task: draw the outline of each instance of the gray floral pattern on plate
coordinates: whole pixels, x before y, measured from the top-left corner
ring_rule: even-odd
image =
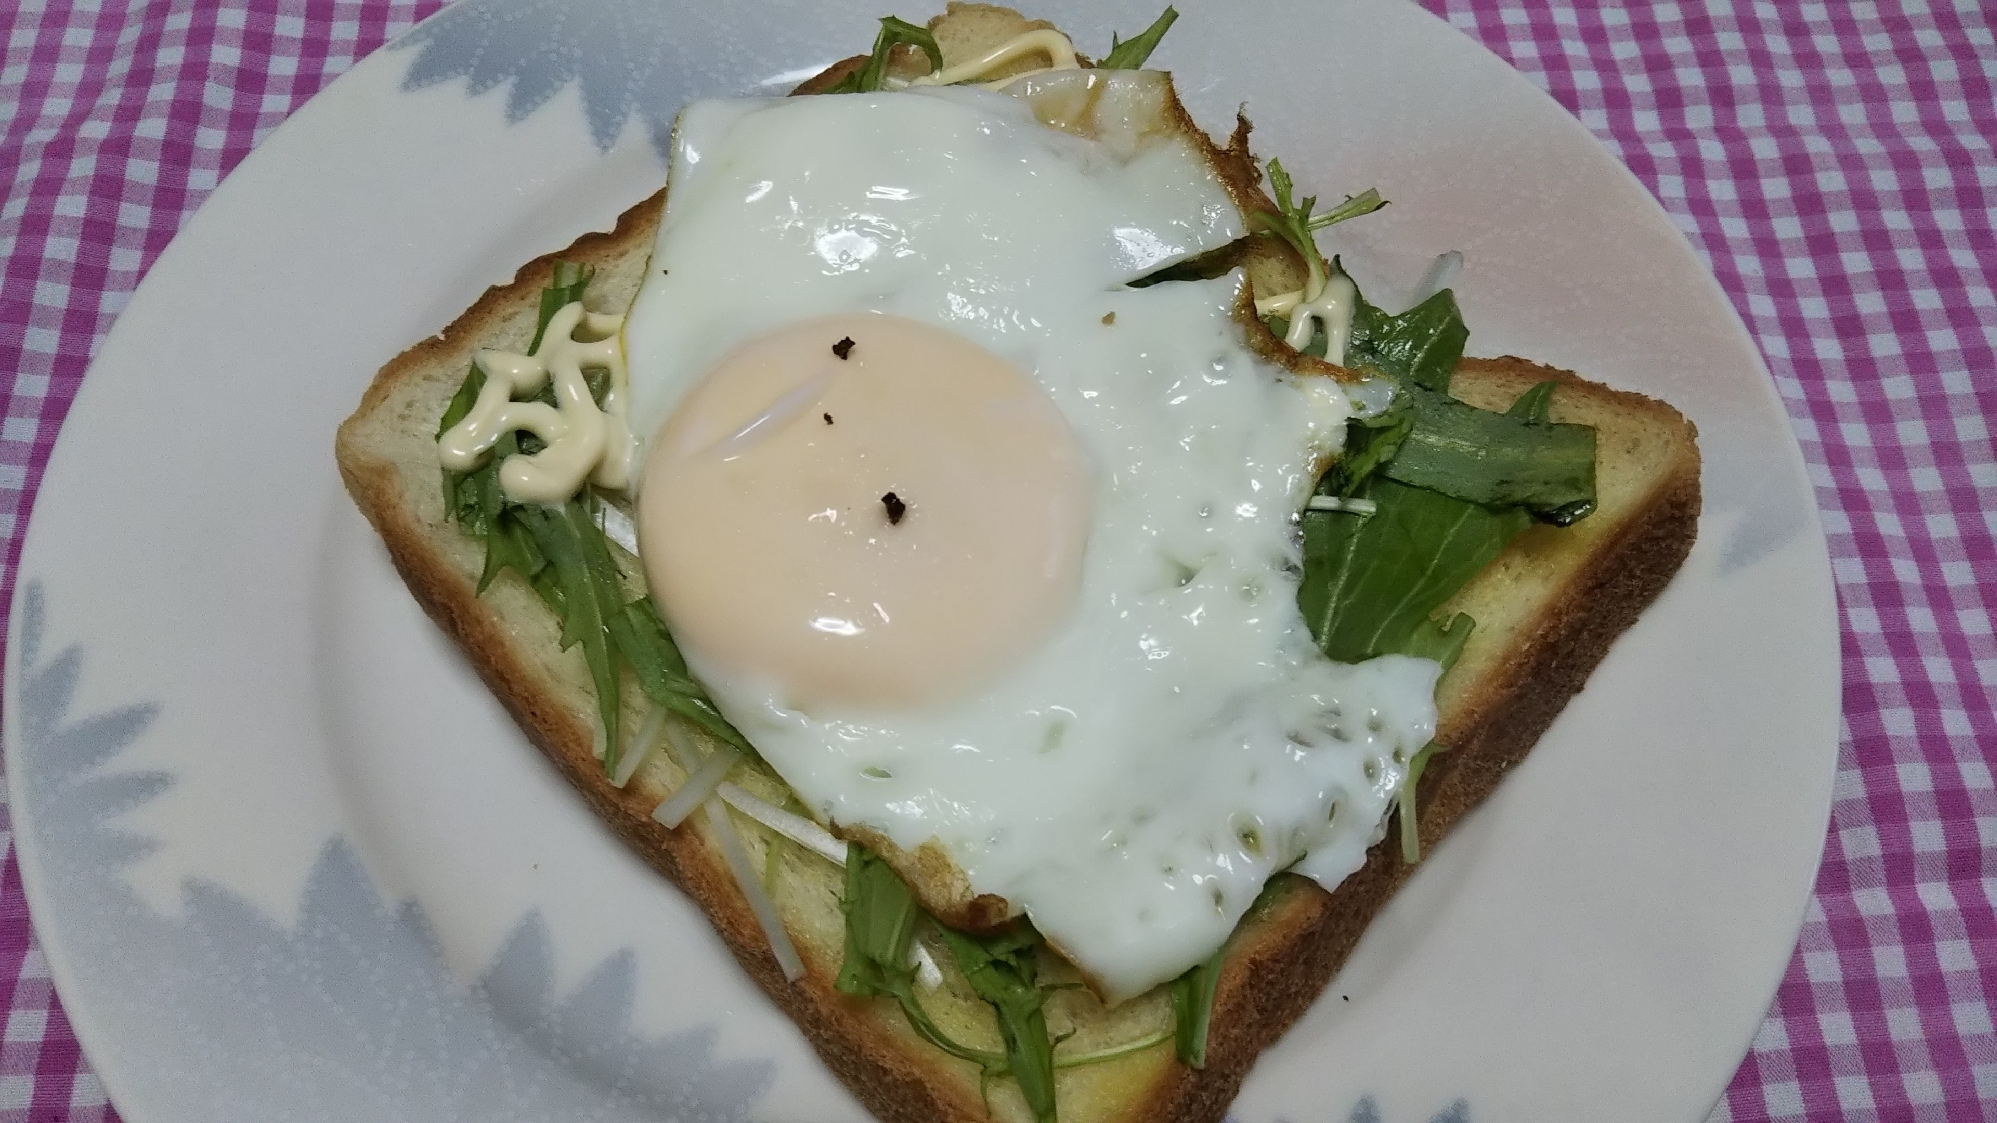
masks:
[[[662,3],[619,0],[460,0],[419,25],[393,46],[418,52],[403,79],[404,89],[419,89],[463,77],[473,98],[508,83],[506,120],[515,124],[537,110],[571,83],[578,83],[592,139],[600,150],[608,150],[635,114],[662,155],[667,151],[673,120],[688,94],[683,79],[695,61],[682,56],[683,43],[716,42],[723,56],[731,43],[769,36],[772,29],[755,26],[724,5],[715,15]]]
[[[198,1106],[202,1119],[413,1120],[488,1123],[516,1120],[746,1120],[774,1077],[773,1062],[720,1060],[713,1027],[648,1039],[628,1029],[636,966],[629,950],[610,955],[566,996],[553,993],[554,956],[548,931],[538,913],[521,919],[491,968],[469,989],[452,980],[420,907],[383,900],[344,839],[330,841],[310,873],[297,925],[281,927],[250,903],[216,886],[191,881],[179,917],[161,917],[135,896],[120,874],[153,844],[112,823],[171,786],[167,773],[115,771],[117,757],[144,734],[159,712],[157,704],[129,705],[86,716],[71,713],[86,659],[80,644],[43,656],[48,616],[38,581],[25,589],[20,620],[20,741],[9,747],[7,766],[19,770],[50,887],[35,918],[49,941],[63,944],[76,986],[91,991],[93,1014],[127,1023],[122,1039],[147,1041],[146,1053],[119,1066],[136,1102]]]

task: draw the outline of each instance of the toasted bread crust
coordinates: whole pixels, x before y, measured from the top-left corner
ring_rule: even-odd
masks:
[[[974,1083],[966,1087],[960,1073],[934,1064],[908,1036],[885,1022],[880,1004],[844,996],[833,987],[840,963],[800,944],[808,971],[797,983],[787,982],[750,908],[709,834],[697,820],[671,831],[650,817],[660,796],[637,785],[624,792],[610,786],[593,751],[592,713],[579,713],[567,703],[476,589],[477,575],[438,549],[434,525],[427,526],[411,502],[396,465],[370,452],[368,430],[396,390],[433,374],[439,364],[462,371],[471,351],[525,316],[530,321],[558,261],[604,266],[615,259],[648,253],[664,200],[661,191],[622,213],[613,232],[586,234],[569,247],[531,261],[506,285],[493,287],[439,335],[415,345],[381,369],[336,437],[336,456],[347,491],[381,538],[408,590],[440,630],[450,638],[530,740],[584,798],[591,810],[647,862],[699,905],[742,967],[805,1034],[828,1067],[882,1118],[896,1123],[985,1117]]]
[[[383,450],[387,441],[427,441],[474,348],[531,327],[539,294],[558,260],[642,268],[662,207],[662,192],[630,208],[608,234],[590,234],[521,268],[510,284],[493,288],[445,330],[399,356],[379,372],[335,442],[343,480],[419,604],[461,651],[531,740],[629,846],[699,904],[743,968],[801,1029],[829,1068],[878,1116],[894,1123],[986,1119],[975,1069],[916,1039],[891,1002],[849,999],[834,988],[840,950],[835,933],[801,931],[786,912],[807,968],[803,979],[788,983],[700,817],[673,831],[650,818],[663,789],[640,781],[624,792],[609,786],[592,751],[593,706],[579,706],[534,644],[537,637],[476,592],[477,569],[461,532],[443,523],[434,473],[419,481]],[[1443,692],[1440,739],[1454,748],[1436,757],[1420,784],[1420,834],[1431,843],[1494,788],[1583,684],[1612,642],[1662,590],[1691,547],[1699,510],[1699,467],[1692,427],[1667,406],[1518,359],[1467,360],[1458,374],[1465,395],[1502,403],[1549,377],[1598,410],[1641,418],[1665,451],[1608,529],[1573,556],[1555,554],[1558,575],[1540,607],[1500,649],[1464,660]],[[1332,894],[1293,876],[1240,929],[1219,982],[1205,1069],[1181,1067],[1164,1048],[1117,1063],[1127,1074],[1062,1112],[1067,1119],[1189,1122],[1219,1120],[1256,1057],[1308,1008],[1410,870],[1388,842]],[[1243,210],[1269,206],[1248,148],[1245,117],[1227,148],[1212,148]],[[1285,248],[1266,252],[1247,268],[1267,280],[1301,279]],[[841,61],[803,87],[822,89],[865,60]],[[1000,1114],[1016,1114],[1019,1104],[994,1093]]]
[[[1604,543],[1563,576],[1555,609],[1542,615],[1527,637],[1443,709],[1436,739],[1450,749],[1431,758],[1417,791],[1419,834],[1431,844],[1484,799],[1528,752],[1607,654],[1612,644],[1661,593],[1692,548],[1701,507],[1699,463],[1692,424],[1660,401],[1587,382],[1574,374],[1513,357],[1463,361],[1456,376],[1507,402],[1540,382],[1553,380],[1635,411],[1653,414],[1682,436],[1681,455],[1657,478],[1634,515],[1622,521]],[[1238,937],[1224,965],[1212,1020],[1231,1029],[1210,1043],[1207,1067],[1199,1073],[1177,1065],[1129,1120],[1201,1120],[1221,1118],[1256,1057],[1294,1023],[1322,992],[1380,910],[1417,867],[1403,863],[1393,836],[1374,847],[1362,868],[1330,893],[1302,877],[1289,877],[1282,898]]]

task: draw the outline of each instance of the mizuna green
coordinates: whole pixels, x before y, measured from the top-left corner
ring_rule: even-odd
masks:
[[[1317,495],[1355,502],[1302,514],[1303,567],[1297,603],[1318,647],[1331,659],[1351,663],[1390,653],[1454,663],[1476,623],[1465,613],[1437,619],[1432,615],[1535,519],[1565,526],[1594,509],[1594,431],[1548,420],[1555,382],[1534,387],[1504,414],[1478,409],[1449,396],[1449,383],[1469,335],[1452,293],[1444,290],[1393,316],[1357,296],[1343,366],[1392,380],[1398,388],[1391,409],[1349,422],[1345,451],[1320,480]],[[920,1036],[948,1054],[978,1065],[985,1079],[1012,1078],[1039,1123],[1057,1120],[1053,1074],[1059,1069],[1111,1060],[1173,1039],[1180,1062],[1201,1068],[1226,946],[1172,984],[1175,1031],[1086,1055],[1057,1056],[1037,964],[1045,943],[1024,919],[994,935],[976,936],[946,928],[923,911],[906,882],[878,855],[849,842],[842,901],[846,943],[836,989],[853,996],[892,998]],[[447,515],[486,544],[479,593],[507,568],[515,571],[561,619],[563,649],[579,644],[597,694],[606,773],[619,771],[621,679],[628,670],[650,701],[753,756],[754,750],[695,682],[655,607],[614,556],[600,523],[603,498],[590,489],[556,507],[517,503],[500,488],[497,468],[509,455],[539,450],[535,437],[518,432],[506,434],[482,468],[443,476]],[[921,1005],[910,952],[923,925],[932,925],[955,970],[993,1013],[1003,1052],[965,1046],[939,1029]],[[1278,212],[1249,215],[1252,236],[1276,236],[1295,248],[1317,280],[1344,271],[1317,251],[1315,231],[1385,206],[1377,191],[1363,193],[1318,216],[1313,197],[1298,202],[1280,162],[1269,163]],[[828,92],[879,91],[894,47],[912,45],[941,70],[942,55],[930,31],[886,16],[869,58]],[[594,270],[563,262],[541,295],[533,352],[556,311],[583,297]],[[1099,67],[1141,68],[1178,15],[1171,7],[1130,41],[1115,37]],[[1419,860],[1414,790],[1438,743],[1415,754],[1397,800],[1403,860]],[[1234,264],[1238,244],[1133,282],[1139,285],[1216,275]],[[475,362],[439,422],[440,435],[468,413],[486,380]],[[586,374],[599,403],[608,387],[603,371]],[[1322,357],[1327,346],[1321,329],[1303,351]],[[1281,338],[1289,325],[1272,316],[1269,326]]]

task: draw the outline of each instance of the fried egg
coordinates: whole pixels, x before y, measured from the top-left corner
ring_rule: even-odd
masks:
[[[1243,343],[1240,276],[1130,288],[1128,282],[1244,234],[1238,208],[1195,148],[1169,128],[1074,128],[1076,104],[1108,123],[1146,121],[1163,90],[1161,75],[1083,73],[1032,83],[1031,97],[945,87],[876,95],[698,102],[684,110],[674,138],[667,203],[647,277],[623,329],[633,430],[642,443],[638,512],[642,561],[666,621],[715,703],[819,817],[915,847],[932,842],[963,870],[974,892],[1005,897],[1112,1000],[1136,995],[1210,957],[1275,872],[1292,868],[1331,887],[1360,867],[1414,753],[1434,734],[1436,663],[1397,656],[1342,666],[1318,653],[1295,602],[1302,560],[1296,520],[1353,407],[1339,383],[1266,364]]]

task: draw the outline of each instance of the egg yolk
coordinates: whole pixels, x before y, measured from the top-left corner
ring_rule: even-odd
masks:
[[[651,587],[677,637],[721,673],[767,677],[795,707],[915,707],[962,697],[1041,643],[1064,618],[1078,590],[1090,516],[1091,470],[1074,433],[1039,382],[1012,364],[947,330],[882,313],[846,313],[791,324],[743,344],[721,360],[684,396],[653,441],[638,496],[640,548]]]

